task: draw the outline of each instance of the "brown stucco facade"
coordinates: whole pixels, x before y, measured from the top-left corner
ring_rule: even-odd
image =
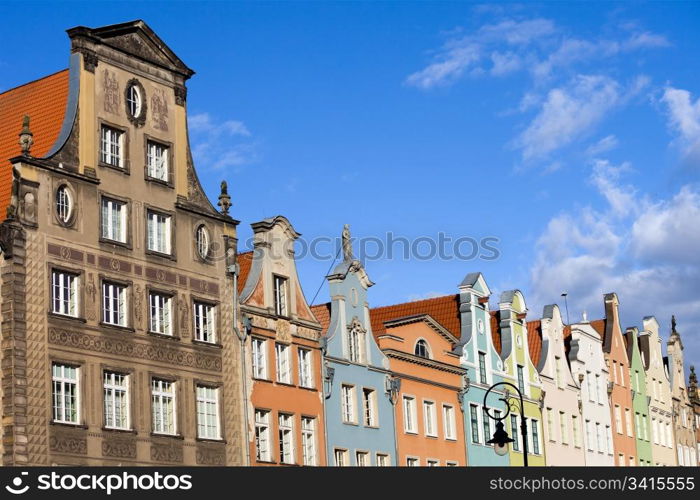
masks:
[[[9,465],[244,465],[240,345],[234,333],[236,221],[228,215],[229,202],[224,194],[221,211],[217,211],[204,194],[195,172],[188,142],[185,81],[194,73],[141,21],[95,29],[79,27],[68,31],[71,42],[70,86],[62,131],[47,155],[36,159],[30,150],[12,160],[14,175],[10,206],[0,230],[3,257],[1,263],[3,464]],[[107,424],[105,376],[114,373],[122,376],[127,403],[119,408],[129,414],[119,430]],[[57,420],[56,366],[75,368],[76,393],[68,423]],[[174,424],[164,433],[155,428],[153,383],[166,380],[174,397],[166,418]],[[210,388],[218,399],[211,434],[203,438],[199,429],[198,388]],[[105,238],[104,200],[115,200],[123,208],[119,238]],[[149,250],[148,213],[169,218],[162,251]],[[168,175],[163,181],[149,177],[147,141],[161,145]],[[106,322],[105,285],[117,285],[121,291],[119,326]],[[57,287],[51,285],[58,275],[71,275],[70,314],[57,313]],[[104,160],[104,126],[121,133],[118,166]],[[164,297],[167,333],[157,333],[153,323],[152,293]],[[195,304],[206,304],[208,341],[195,339]],[[70,197],[69,213],[57,211],[59,190]],[[129,87],[139,86],[139,108],[129,108]],[[193,244],[201,227],[208,237],[202,251]]]

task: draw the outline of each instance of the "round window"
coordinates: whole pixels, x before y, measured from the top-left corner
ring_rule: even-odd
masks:
[[[68,224],[70,222],[73,211],[73,201],[72,196],[67,186],[64,185],[59,187],[56,193],[56,211],[59,221],[64,224]]]
[[[127,84],[124,97],[125,99],[127,119],[137,126],[141,126],[145,123],[147,106],[145,92],[143,85],[136,79],[131,79]]]
[[[204,225],[200,225],[197,229],[196,234],[196,243],[197,251],[201,258],[205,259],[208,257],[210,248],[210,240],[209,233],[207,229]]]
[[[484,323],[482,319],[480,318],[477,323],[477,328],[479,333],[484,333]]]
[[[130,116],[138,118],[141,112],[142,98],[141,93],[138,87],[132,84],[128,89],[127,96],[127,103]]]

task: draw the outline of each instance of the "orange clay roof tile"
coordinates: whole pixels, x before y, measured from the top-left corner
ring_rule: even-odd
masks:
[[[66,108],[69,91],[69,71],[66,69],[7,91],[0,94],[0,221],[5,218],[11,195],[12,175],[9,159],[21,155],[21,150],[18,142],[24,114],[30,116],[30,129],[33,134],[34,143],[31,149],[31,156],[39,158],[45,157],[57,139],[61,129]]]
[[[541,358],[542,342],[542,335],[541,320],[535,320],[533,321],[527,322],[528,342],[528,347],[531,359],[535,367],[537,367]]]
[[[436,321],[456,338],[460,338],[461,334],[459,307],[459,294],[451,295],[427,299],[371,309],[370,314],[372,329],[375,337],[384,334],[386,330],[384,323],[388,321],[406,317],[426,314]]]
[[[243,290],[249,274],[252,265],[253,251],[238,254],[239,274],[237,285],[238,290],[237,291],[239,295]]]
[[[321,324],[323,329],[321,333],[326,334],[330,325],[331,313],[331,303],[329,302],[327,303],[311,306],[311,310],[317,321]]]

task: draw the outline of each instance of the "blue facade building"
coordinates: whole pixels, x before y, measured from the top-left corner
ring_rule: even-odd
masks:
[[[328,277],[332,302],[312,307],[313,312],[324,327],[323,333],[325,418],[328,465],[391,466],[396,465],[396,440],[394,410],[391,376],[388,367],[388,361],[376,344],[371,328],[367,289],[373,284],[359,261],[354,259],[350,245],[349,231],[347,225],[343,233],[343,260]]]

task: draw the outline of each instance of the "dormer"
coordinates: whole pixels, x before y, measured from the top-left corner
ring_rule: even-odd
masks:
[[[460,306],[459,307],[461,327],[461,337],[460,347],[469,343],[476,334],[485,332],[488,321],[489,307],[489,299],[491,292],[481,272],[468,273],[460,284],[459,289]],[[483,311],[483,314],[476,315],[476,310]]]
[[[565,328],[559,306],[555,304],[550,305],[546,305],[543,310],[543,316],[540,321],[541,343],[541,352],[539,356],[539,360],[536,366],[540,375],[547,377],[555,383],[558,388],[563,388],[567,386],[576,386],[570,371],[567,358],[565,342]],[[530,329],[528,329],[528,336],[531,335]],[[531,353],[534,358],[536,353]]]
[[[523,295],[519,290],[510,290],[502,293],[499,302],[499,307],[501,342],[501,358],[505,360],[511,356],[518,349],[524,349],[527,344],[525,322],[527,309]],[[520,327],[515,331],[515,326]]]

